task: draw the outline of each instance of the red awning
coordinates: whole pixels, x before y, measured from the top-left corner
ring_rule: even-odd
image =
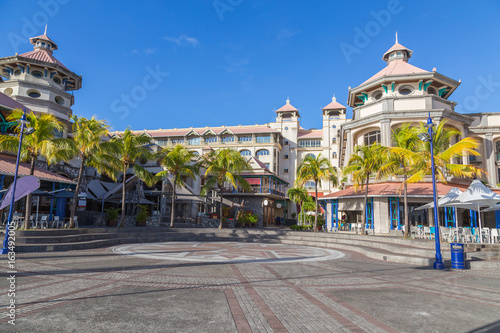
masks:
[[[261,183],[261,179],[259,178],[245,178],[245,180],[247,180],[250,185],[260,185]]]

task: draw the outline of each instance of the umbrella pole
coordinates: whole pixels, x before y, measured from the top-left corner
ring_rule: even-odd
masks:
[[[480,243],[483,243],[482,236],[482,226],[481,213],[479,203],[478,205],[478,213],[479,227],[479,231]]]
[[[40,198],[38,195],[37,200],[37,206],[36,215],[35,226],[39,225],[38,224],[38,220],[39,208],[39,204]]]

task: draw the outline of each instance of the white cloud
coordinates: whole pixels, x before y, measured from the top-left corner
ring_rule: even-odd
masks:
[[[294,36],[295,35],[299,33],[299,31],[292,31],[285,29],[281,31],[280,31],[277,36],[276,38],[279,39],[289,38]]]
[[[144,50],[144,53],[147,55],[154,53],[156,50],[155,48],[148,48]]]
[[[180,46],[190,46],[195,47],[198,45],[198,41],[196,38],[187,36],[188,35],[181,35],[178,37],[162,37],[166,40],[170,42],[172,42]]]

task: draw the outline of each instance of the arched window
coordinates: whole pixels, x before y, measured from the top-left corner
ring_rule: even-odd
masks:
[[[270,155],[270,154],[269,150],[265,149],[260,149],[262,150],[258,150],[256,153],[257,156],[261,156]]]
[[[500,161],[500,141],[497,141],[496,144],[496,160],[499,161]]]
[[[378,142],[379,144],[380,140],[380,131],[378,130],[374,131],[372,131],[364,135],[364,144],[367,145],[371,145]]]
[[[317,157],[313,154],[311,153],[307,153],[309,154],[306,154],[305,158],[310,157],[312,157],[314,159]]]
[[[304,186],[306,190],[307,189],[314,189],[315,187],[315,182],[313,181],[309,181],[307,182],[306,182]]]
[[[251,152],[248,150],[241,150],[240,153],[241,156],[251,156]]]
[[[332,158],[337,158],[337,153],[335,152],[332,153]]]

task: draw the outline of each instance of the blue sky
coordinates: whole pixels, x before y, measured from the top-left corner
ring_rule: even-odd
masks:
[[[233,0],[123,1],[65,0],[13,1],[0,2],[2,33],[0,37],[0,57],[33,50],[25,37],[40,34],[48,21],[48,35],[60,46],[54,55],[71,70],[83,76],[83,88],[75,93],[74,113],[85,116],[95,115],[109,121],[115,129],[122,130],[129,126],[135,129],[172,128],[267,123],[274,120],[274,110],[282,106],[289,95],[294,106],[300,109],[303,128],[321,127],[321,108],[330,102],[334,93],[340,103],[346,104],[349,86],[355,87],[383,68],[382,54],[393,45],[397,29],[400,43],[415,51],[409,63],[428,71],[436,67],[437,71],[463,83],[450,98],[459,103],[461,112],[497,112],[500,95],[500,68],[498,64],[500,25],[500,2],[496,0],[470,1],[431,1],[423,0],[359,1]]]

